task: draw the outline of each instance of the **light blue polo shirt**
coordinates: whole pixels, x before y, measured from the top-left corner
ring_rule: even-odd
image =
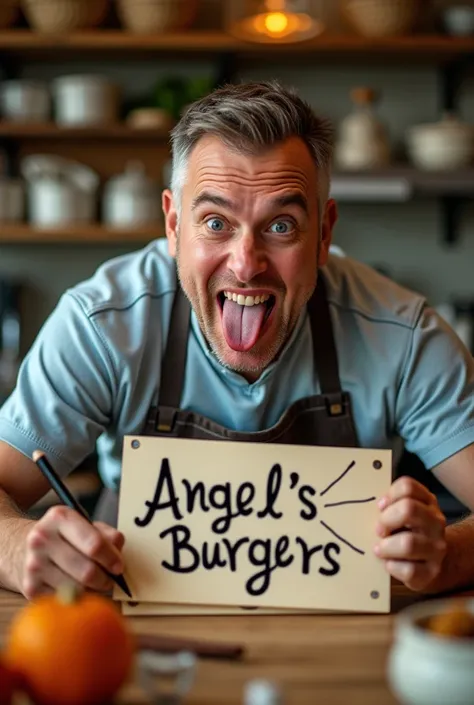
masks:
[[[17,386],[0,411],[0,438],[29,456],[37,447],[49,454],[59,472],[66,475],[94,450],[97,441],[101,475],[106,485],[116,486],[120,478],[123,435],[141,433],[149,407],[157,402],[161,366],[176,285],[175,261],[168,256],[166,240],[155,241],[137,252],[118,257],[102,265],[90,279],[66,291],[44,325],[20,369]],[[422,298],[350,258],[332,254],[325,268],[328,293],[338,352],[342,387],[351,394],[358,438],[363,447],[392,449],[396,459],[403,444],[430,468],[474,441],[474,361],[456,336]],[[295,400],[320,392],[314,367],[310,324],[305,310],[278,361],[270,366],[255,383],[249,384],[243,377],[221,366],[207,347],[193,314],[181,408],[192,409],[231,429],[248,432],[266,429],[275,424]]]

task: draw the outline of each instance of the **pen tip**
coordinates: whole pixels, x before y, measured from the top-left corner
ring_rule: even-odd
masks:
[[[44,456],[44,452],[40,450],[35,450],[32,455],[32,458],[34,462],[37,462],[38,459]]]
[[[126,595],[131,598],[132,594],[123,575],[119,575],[115,577],[117,583]]]

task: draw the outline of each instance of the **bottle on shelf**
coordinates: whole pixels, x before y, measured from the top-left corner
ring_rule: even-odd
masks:
[[[391,150],[387,131],[385,126],[378,118],[375,111],[375,105],[377,97],[376,92],[372,89],[365,86],[351,90],[351,98],[354,104],[353,111],[346,117],[341,122],[335,150],[335,160],[337,168],[344,170],[367,170],[383,168],[389,165],[391,157]]]

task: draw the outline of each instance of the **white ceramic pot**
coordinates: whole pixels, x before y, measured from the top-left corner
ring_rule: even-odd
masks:
[[[25,198],[24,187],[24,183],[19,179],[0,178],[0,222],[18,222],[23,220],[24,216],[24,202]]]
[[[448,604],[447,600],[431,600],[409,607],[398,615],[395,628],[394,641],[388,660],[388,679],[392,690],[401,703],[408,705],[472,705],[474,701],[474,639],[466,638],[442,637],[428,631],[421,624],[422,620],[445,610]],[[470,611],[474,613],[474,599],[468,602]]]
[[[410,159],[420,170],[450,170],[468,167],[474,159],[474,126],[461,122],[454,116],[448,114],[438,123],[417,125],[407,130],[407,146]]]
[[[76,192],[72,185],[66,182],[62,182],[51,178],[45,177],[34,181],[30,186],[29,201],[30,220],[36,226],[53,226],[70,223],[77,220],[77,214],[79,207],[77,200]]]
[[[158,182],[148,178],[141,163],[130,163],[123,174],[111,178],[104,187],[103,217],[106,224],[115,227],[122,227],[152,225],[157,224],[160,218],[161,206],[160,188]]]
[[[96,211],[96,198],[99,180],[97,175],[90,168],[73,161],[50,155],[31,155],[24,158],[21,165],[22,174],[28,183],[29,211],[30,222],[38,227],[49,227],[60,226],[75,223],[89,223],[95,219]]]
[[[116,86],[105,77],[97,75],[76,75],[60,77],[53,82],[53,93],[55,105],[55,119],[58,124],[64,126],[91,126],[116,122],[118,118],[118,92]]]
[[[0,114],[6,120],[28,122],[42,122],[50,120],[51,106],[50,93],[47,85],[41,82],[24,80],[11,80],[0,83]]]
[[[447,7],[443,13],[443,22],[447,32],[454,36],[469,36],[474,34],[474,6],[464,5]]]

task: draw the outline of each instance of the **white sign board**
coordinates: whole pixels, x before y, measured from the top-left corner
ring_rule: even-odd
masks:
[[[247,608],[388,612],[390,608],[390,577],[372,549],[377,540],[375,529],[379,514],[376,501],[389,490],[391,479],[391,451],[343,448],[129,436],[124,439],[118,527],[126,537],[124,552],[127,581],[132,591],[137,613],[214,612]],[[115,599],[128,600],[119,588],[115,588]]]

